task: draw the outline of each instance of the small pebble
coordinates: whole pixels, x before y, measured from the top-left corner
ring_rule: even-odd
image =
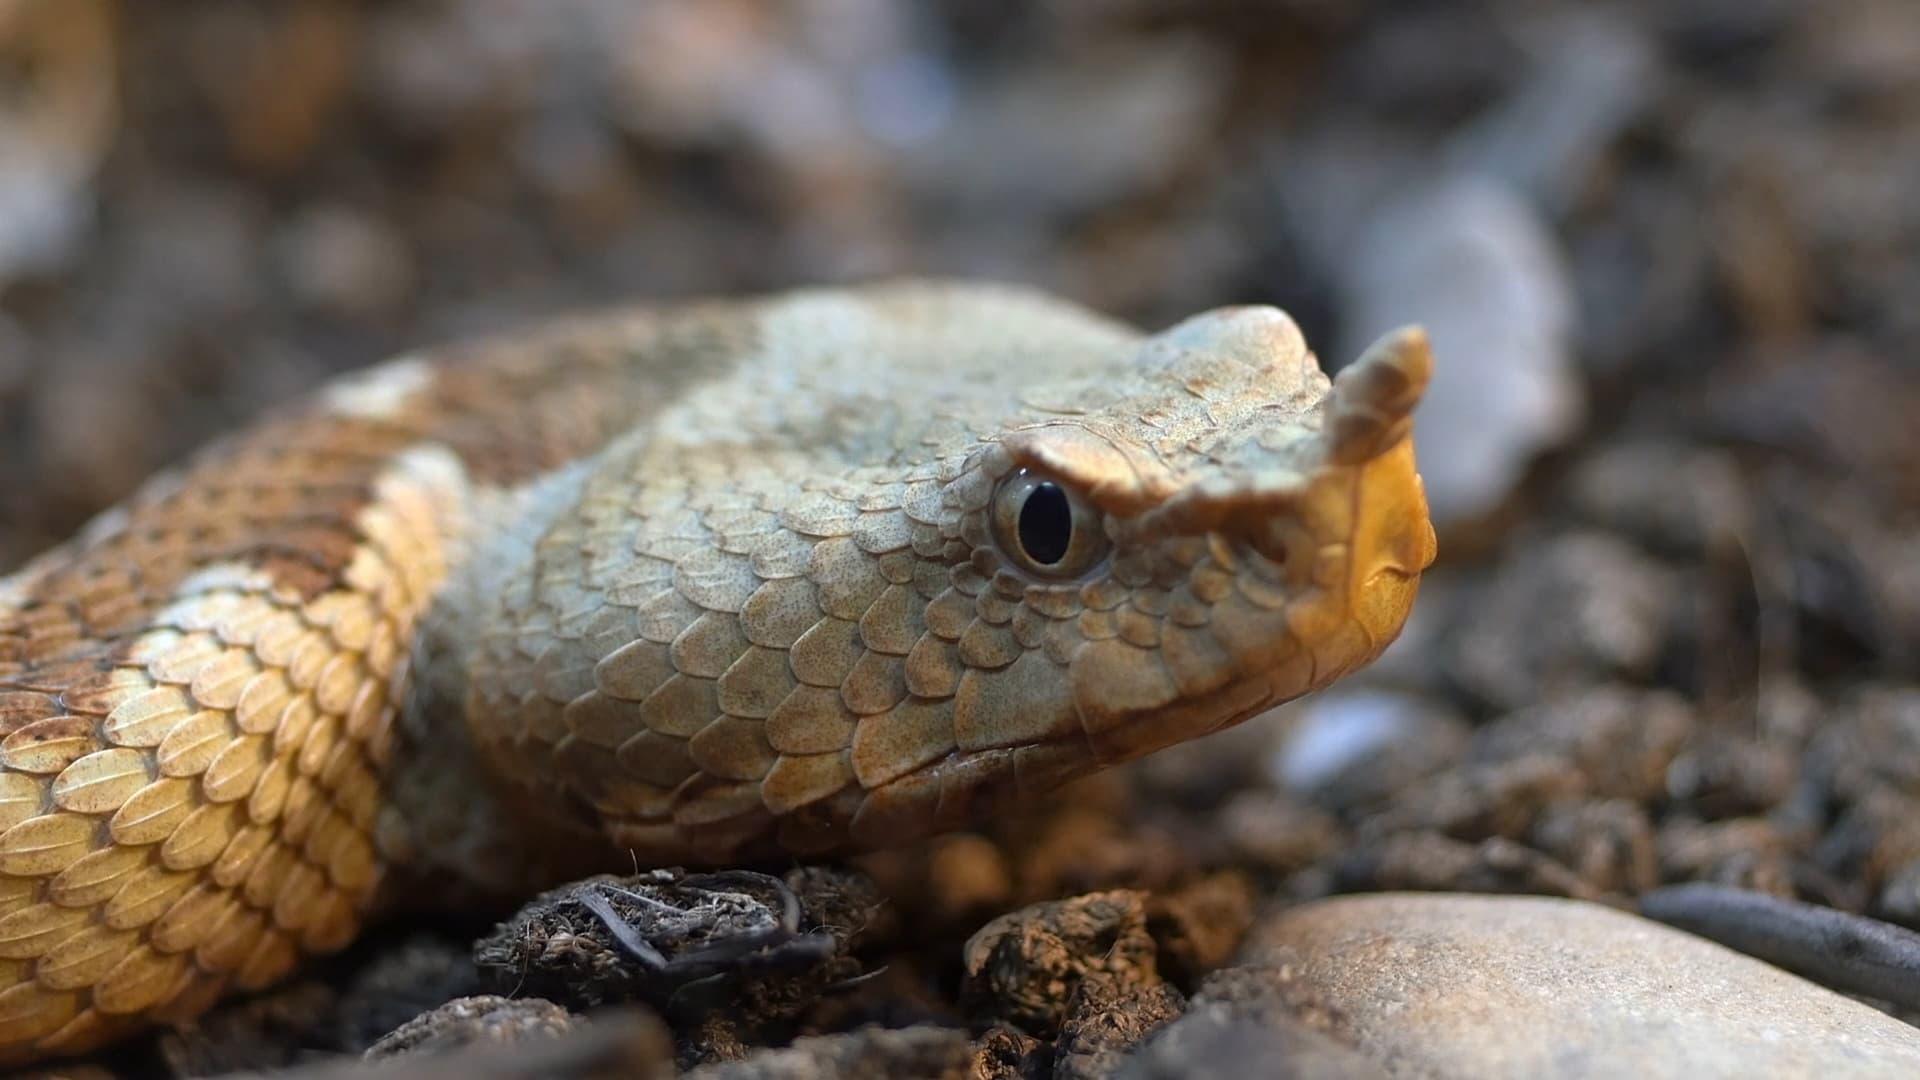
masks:
[[[1657,886],[1660,880],[1655,833],[1647,811],[1633,801],[1617,800],[1573,800],[1548,806],[1530,832],[1532,845],[1574,871],[1588,885],[1602,893],[1636,895]]]
[[[1511,893],[1595,899],[1598,892],[1569,867],[1534,849],[1502,837],[1492,837],[1473,844],[1435,833],[1414,831],[1397,834],[1378,842],[1361,846],[1345,854],[1336,868],[1335,883],[1340,891],[1389,890],[1484,893]]]
[[[1575,510],[1611,531],[1628,535],[1663,552],[1696,556],[1738,542],[1753,514],[1745,484],[1734,457],[1722,451],[1694,450],[1678,440],[1643,440],[1605,443],[1577,462],[1568,480],[1567,495]]]
[[[1179,1017],[1186,1007],[1186,997],[1170,984],[1115,989],[1101,982],[1083,982],[1070,1003],[1055,1052],[1053,1080],[1104,1080],[1112,1075],[1129,1052]]]
[[[1468,741],[1465,723],[1426,699],[1384,690],[1356,689],[1319,694],[1308,700],[1295,723],[1272,758],[1272,773],[1282,786],[1340,814],[1380,802],[1408,784],[1438,772],[1459,759]]]
[[[345,206],[324,206],[308,210],[283,227],[277,241],[282,274],[301,303],[325,315],[370,318],[391,314],[405,301],[412,287],[415,270],[411,254],[393,229],[363,213]]]
[[[1175,892],[1154,896],[1149,904],[1149,928],[1156,941],[1167,976],[1187,984],[1227,962],[1236,951],[1253,919],[1259,893],[1247,875],[1237,870],[1225,870],[1200,879]]]
[[[1468,755],[1469,765],[1485,765],[1543,756],[1566,762],[1578,771],[1594,796],[1649,801],[1668,795],[1668,774],[1699,721],[1687,700],[1666,691],[1641,691],[1618,685],[1596,687],[1583,694],[1545,702],[1510,713],[1475,731]]]
[[[1161,981],[1156,962],[1156,945],[1148,930],[1144,893],[1117,890],[1035,905],[1002,916],[985,925],[967,941],[962,953],[966,976],[962,996],[976,1008],[1037,1034],[1052,1032],[1063,1021],[1071,996],[1086,981],[1099,981],[1114,988],[1154,986]]]
[[[1337,1018],[1303,992],[1289,971],[1256,964],[1225,969],[1207,978],[1182,1017],[1165,1027],[1130,1058],[1116,1075],[1124,1080],[1174,1080],[1202,1076],[1255,1076],[1277,1080],[1367,1080],[1387,1077],[1386,1071],[1328,1031]]]
[[[415,1053],[440,1053],[475,1044],[505,1045],[530,1040],[556,1038],[576,1029],[582,1021],[560,1005],[538,998],[511,999],[493,994],[455,999],[400,1026],[368,1047],[364,1056],[370,1062]]]
[[[1050,1074],[1051,1048],[1033,1037],[1006,1025],[995,1025],[975,1041],[970,1069],[973,1080],[1040,1080]]]
[[[1452,675],[1467,690],[1498,707],[1515,708],[1539,703],[1556,695],[1614,679],[1641,680],[1654,670],[1670,637],[1677,599],[1688,595],[1677,575],[1616,536],[1595,531],[1538,537],[1517,545],[1477,604],[1468,606],[1444,648]]]
[[[594,877],[542,893],[475,947],[474,960],[484,976],[503,992],[542,994],[583,1010],[607,1003],[640,1001],[682,1024],[735,1022],[749,1029],[791,1018],[833,986],[860,975],[864,968],[849,954],[853,939],[868,925],[867,914],[879,905],[870,880],[854,871],[802,867],[780,877],[746,871],[694,873],[662,869],[625,878]]]
[[[800,1038],[784,1049],[762,1049],[738,1061],[710,1064],[683,1072],[681,1080],[891,1080],[908,1077],[927,1080],[966,1080],[973,1055],[966,1032],[924,1025],[896,1030],[872,1027],[835,1035]]]
[[[1640,898],[1640,912],[1646,916],[1704,937],[1814,979],[1836,990],[1872,997],[1909,1009],[1920,1008],[1920,933],[1859,915],[1748,890],[1698,883],[1659,889]]]

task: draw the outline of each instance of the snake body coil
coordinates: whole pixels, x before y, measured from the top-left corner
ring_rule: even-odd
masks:
[[[643,863],[713,863],[871,848],[960,824],[1082,774],[1236,722],[1366,663],[1397,634],[1434,549],[1408,431],[1431,362],[1416,331],[1388,338],[1329,384],[1287,317],[1269,308],[1221,309],[1149,338],[1071,306],[1015,290],[956,284],[907,284],[605,315],[376,367],[211,448],[0,585],[0,1060],[79,1052],[137,1026],[198,1014],[225,992],[270,984],[308,955],[341,947],[410,881],[451,880],[499,894],[528,891],[570,873]]]

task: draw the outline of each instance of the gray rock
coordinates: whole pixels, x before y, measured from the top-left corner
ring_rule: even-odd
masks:
[[[1162,1029],[1112,1074],[1119,1080],[1175,1080],[1179,1078],[1254,1076],[1275,1080],[1370,1080],[1388,1075],[1376,1064],[1324,1031],[1336,1019],[1301,992],[1290,971],[1258,965],[1250,965],[1219,970],[1206,978],[1185,1014]]]
[[[786,1048],[760,1050],[742,1060],[706,1065],[684,1072],[682,1080],[882,1080],[886,1078],[911,1077],[933,1080],[962,1080],[968,1073],[972,1055],[966,1032],[927,1025],[891,1030],[872,1026],[834,1035],[799,1038]]]
[[[1920,1009],[1920,933],[1870,917],[1825,906],[1744,889],[1697,882],[1656,890],[1640,897],[1639,910],[1645,916],[1710,939],[1842,991],[1875,999],[1907,1011]]]
[[[1116,988],[1102,982],[1084,982],[1075,994],[1055,1050],[1053,1080],[1103,1080],[1113,1076],[1131,1051],[1181,1016],[1188,1002],[1181,992],[1166,982],[1150,986]]]
[[[1346,812],[1385,800],[1405,786],[1442,770],[1459,759],[1469,738],[1464,721],[1426,699],[1382,689],[1357,688],[1318,695],[1307,701],[1272,759],[1272,772],[1282,786],[1336,812]]]
[[[1533,898],[1384,894],[1323,901],[1285,911],[1258,929],[1247,955],[1284,968],[1338,1019],[1337,1033],[1399,1077],[1611,1076],[1702,1078],[1726,1076],[1920,1076],[1920,1030],[1784,971],[1690,935],[1593,903]]]

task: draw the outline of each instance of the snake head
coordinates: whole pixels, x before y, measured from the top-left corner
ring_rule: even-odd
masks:
[[[1237,723],[1279,702],[1323,686],[1375,658],[1399,633],[1436,546],[1411,442],[1412,413],[1430,376],[1432,360],[1423,332],[1408,328],[1385,337],[1331,381],[1322,373],[1291,318],[1272,308],[1241,307],[1200,315],[1144,342],[1131,375],[1068,392],[1041,390],[1035,400],[1093,400],[1096,406],[1019,425],[974,461],[973,489],[991,488],[968,535],[986,621],[1006,610],[1014,639],[1034,646],[998,670],[973,669],[957,700],[956,729],[962,749],[1054,742],[1062,773],[1104,766]]]
[[[510,579],[540,583],[532,596],[475,586],[507,607],[489,623],[523,630],[483,641],[465,709],[495,772],[521,784],[528,817],[558,806],[649,862],[725,861],[766,849],[804,855],[888,846],[979,820],[1075,777],[1227,726],[1336,679],[1374,657],[1398,634],[1435,547],[1409,431],[1432,362],[1418,330],[1391,335],[1330,381],[1287,316],[1269,307],[1222,308],[1149,337],[1080,309],[1017,290],[952,283],[905,284],[786,297],[722,319],[744,343],[735,373],[695,382],[636,437],[612,448]],[[548,714],[521,719],[530,686],[543,688]],[[695,345],[710,348],[712,323],[693,323]]]

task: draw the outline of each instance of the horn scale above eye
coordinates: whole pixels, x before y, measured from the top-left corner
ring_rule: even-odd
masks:
[[[1356,464],[1373,459],[1399,443],[1411,431],[1413,413],[1432,376],[1433,360],[1426,332],[1418,327],[1404,327],[1378,338],[1355,362],[1337,374],[1327,408],[1325,434],[1330,460],[1343,464]]]

